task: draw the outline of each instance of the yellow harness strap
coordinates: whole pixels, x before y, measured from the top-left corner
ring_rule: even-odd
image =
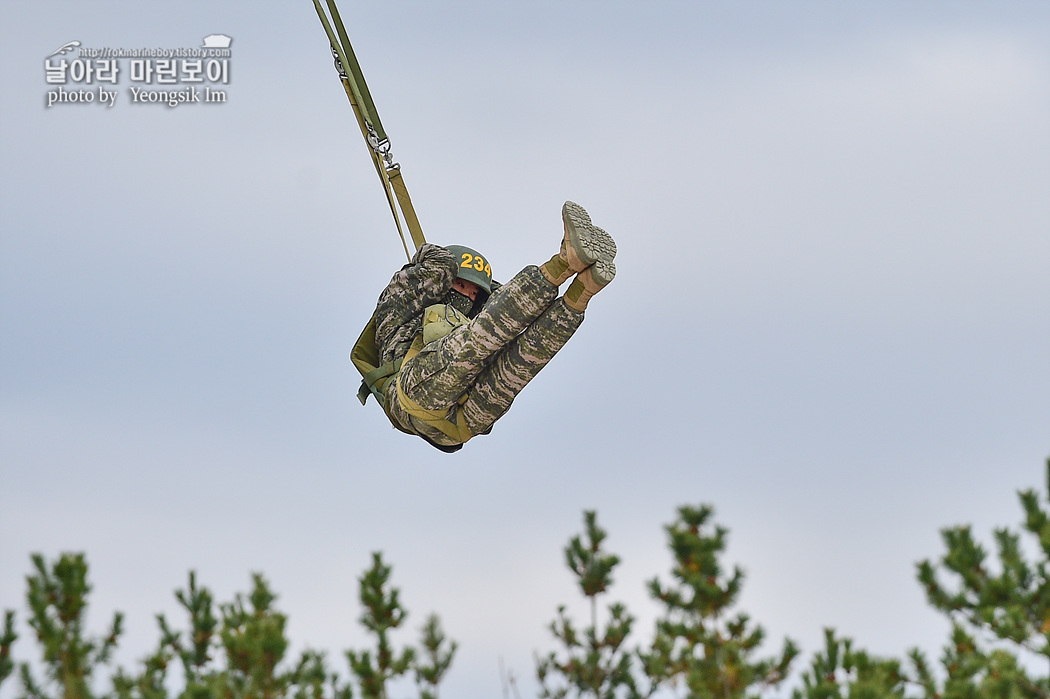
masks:
[[[411,400],[405,393],[401,385],[402,371],[396,374],[396,393],[401,407],[411,416],[440,431],[447,436],[461,444],[466,442],[474,436],[465,423],[465,416],[462,410],[457,412],[457,420],[454,424],[446,418],[447,410],[428,410]],[[418,337],[402,361],[402,366],[418,354],[422,346],[421,337]],[[470,393],[464,393],[457,402],[461,407],[467,400]]]
[[[386,172],[388,180],[395,194],[415,247],[418,251],[426,242],[420,224],[412,204],[410,196],[399,168],[388,168]]]

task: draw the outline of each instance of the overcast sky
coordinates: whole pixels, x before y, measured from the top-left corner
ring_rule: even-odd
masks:
[[[619,244],[617,281],[593,301],[581,330],[491,432],[452,456],[392,430],[377,406],[356,403],[357,376],[346,355],[404,254],[311,3],[17,2],[0,6],[0,607],[23,610],[30,554],[84,551],[95,587],[89,627],[98,634],[117,608],[128,615],[120,662],[129,667],[155,645],[157,611],[181,622],[173,595],[192,568],[222,601],[248,588],[253,570],[270,579],[296,648],[324,648],[345,677],[344,649],[362,646],[356,578],[382,549],[410,614],[407,642],[432,610],[461,648],[442,692],[465,699],[499,696],[499,658],[519,677],[522,696],[536,696],[532,655],[555,647],[545,628],[562,602],[581,620],[587,613],[562,562],[562,547],[593,508],[622,560],[609,601],[623,600],[639,618],[634,643],[648,642],[656,612],[643,583],[671,567],[662,528],[682,504],[712,503],[731,536],[726,561],[748,572],[740,607],[766,628],[770,655],[786,634],[802,644],[806,664],[829,625],[876,653],[898,655],[916,644],[938,657],[949,626],[925,604],[914,563],[941,554],[940,527],[970,522],[991,548],[990,528],[1019,523],[1018,488],[1045,489],[1050,423],[1050,10],[1046,2],[425,2],[341,3],[342,13],[429,241],[472,245],[488,256],[500,281],[557,250],[562,201],[581,202]],[[47,104],[46,58],[70,40],[89,48],[194,47],[216,32],[233,38],[226,104],[132,104],[127,59],[115,104]],[[18,660],[37,658],[28,633],[14,648]]]

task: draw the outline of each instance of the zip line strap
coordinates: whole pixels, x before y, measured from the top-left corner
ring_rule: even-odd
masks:
[[[400,165],[393,161],[389,140],[382,125],[335,4],[335,0],[325,0],[333,17],[331,23],[319,0],[312,0],[322,25],[329,39],[340,77],[379,177],[407,257],[411,260],[401,221],[402,216],[417,250],[426,242],[400,169]]]
[[[399,169],[394,168],[386,171],[389,180],[397,199],[409,230],[416,250],[420,249],[426,242],[403,178]]]
[[[337,68],[340,73],[340,77],[348,82],[349,89],[353,92],[353,101],[359,104],[365,103],[360,93],[360,89],[354,80],[350,78],[346,72],[346,67],[349,63],[345,50],[331,25],[325,12],[318,0],[313,0],[316,12],[329,39],[332,49],[335,54],[339,64]],[[359,108],[355,106],[355,113]]]
[[[395,199],[393,195],[392,184],[387,171],[381,167],[377,160],[376,164],[379,169],[381,179],[386,197],[390,208],[408,261],[411,262],[412,256],[408,249],[401,223],[395,203]],[[420,243],[416,239],[416,232],[410,228],[410,232],[417,250],[426,242],[423,240],[421,230],[418,231]],[[415,225],[418,229],[418,220]],[[402,214],[404,215],[403,207]]]
[[[411,261],[412,254],[409,252],[397,206],[400,201],[400,194],[396,202],[388,173],[392,171],[398,173],[403,189],[403,178],[400,178],[399,169],[395,168],[388,170],[385,164],[384,155],[373,145],[368,125],[353,94],[351,82],[344,77],[341,81],[351,105],[363,136],[370,147],[369,153],[382,186],[407,259]],[[425,242],[409,198],[408,205],[412,213],[412,219],[417,230],[409,230],[417,249]],[[336,53],[334,46],[332,53]],[[341,72],[341,77],[346,74]]]
[[[339,43],[345,55],[340,57],[344,68],[348,73],[356,87],[355,95],[359,106],[367,117],[366,121],[374,128],[379,142],[387,141],[388,138],[379,118],[378,112],[372,99],[359,64],[353,50],[337,8],[335,0],[326,0],[332,16],[332,21],[338,35]]]

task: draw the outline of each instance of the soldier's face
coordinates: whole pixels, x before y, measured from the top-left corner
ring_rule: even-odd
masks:
[[[453,283],[452,288],[472,300],[476,300],[478,294],[480,289],[477,285],[469,281],[457,278]]]

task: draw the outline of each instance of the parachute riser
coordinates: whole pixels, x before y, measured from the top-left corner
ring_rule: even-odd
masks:
[[[362,113],[363,133],[369,146],[383,161],[386,169],[400,169],[400,163],[394,162],[389,137],[382,137],[376,128]],[[361,114],[360,103],[355,94],[367,94],[367,86],[363,91],[354,89],[355,84],[345,70],[341,60],[339,52],[333,44],[332,49],[335,68],[348,93],[352,105],[357,113]],[[378,114],[376,118],[378,122]]]
[[[411,260],[401,221],[403,216],[417,250],[426,242],[400,170],[400,164],[394,161],[389,140],[382,125],[335,4],[334,0],[326,0],[333,19],[330,23],[319,0],[313,0],[316,11],[329,40],[336,70],[352,107],[379,177],[407,257]],[[399,217],[398,206],[401,210]]]

